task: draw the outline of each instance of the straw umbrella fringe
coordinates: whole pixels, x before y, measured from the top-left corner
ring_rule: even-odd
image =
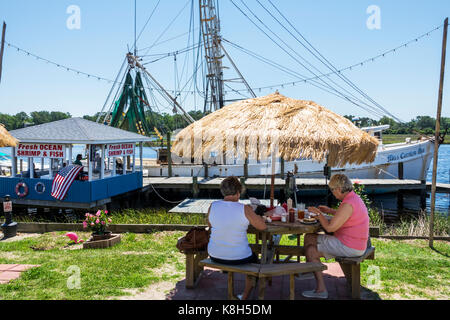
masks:
[[[311,101],[297,100],[286,97],[277,92],[268,96],[236,102],[225,107],[207,116],[185,128],[176,136],[172,151],[182,157],[192,157],[199,159],[213,151],[222,152],[228,156],[245,158],[268,159],[274,149],[277,157],[281,157],[288,161],[300,158],[305,158],[320,162],[325,160],[328,154],[328,164],[333,167],[338,167],[348,164],[360,164],[364,162],[373,162],[375,158],[378,144],[378,140],[354,126],[349,120]]]
[[[0,147],[14,147],[18,144],[18,140],[9,134],[9,133],[6,129],[3,124],[0,123]]]

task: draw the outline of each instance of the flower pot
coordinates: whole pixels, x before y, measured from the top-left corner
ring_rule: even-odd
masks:
[[[106,231],[102,234],[100,234],[92,233],[92,241],[106,240],[107,239],[111,238],[112,231]]]

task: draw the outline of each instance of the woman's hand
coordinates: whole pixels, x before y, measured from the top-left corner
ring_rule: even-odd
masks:
[[[337,211],[333,209],[328,207],[329,206],[321,205],[317,207],[320,208],[318,209],[325,213],[329,214],[333,214],[333,216],[336,212]]]
[[[321,210],[315,207],[309,207],[306,209],[310,212],[314,213],[318,215],[321,215],[322,214]]]

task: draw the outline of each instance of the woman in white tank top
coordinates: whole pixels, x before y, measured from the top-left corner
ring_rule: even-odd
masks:
[[[224,264],[238,264],[253,263],[257,262],[257,256],[252,251],[248,243],[247,236],[247,229],[250,224],[259,230],[264,230],[266,226],[263,218],[257,215],[250,206],[247,206],[239,202],[240,195],[242,187],[239,181],[236,177],[228,177],[221,182],[221,191],[225,200],[216,201],[212,203],[208,211],[208,222],[211,232],[210,239],[208,245],[208,253],[213,261]],[[246,300],[252,289],[251,279],[247,276],[246,285],[243,294],[238,296],[239,299]]]

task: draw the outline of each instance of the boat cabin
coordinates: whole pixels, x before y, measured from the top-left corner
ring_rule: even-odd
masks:
[[[9,133],[20,141],[17,146],[11,148],[11,160],[12,164],[11,175],[7,177],[0,177],[0,195],[9,194],[15,204],[51,207],[78,208],[88,208],[99,207],[111,202],[111,198],[138,189],[142,188],[143,180],[142,174],[143,168],[143,143],[151,140],[145,136],[79,118],[72,118],[15,130]],[[82,165],[82,169],[69,188],[63,201],[57,200],[51,195],[53,182],[57,174],[62,168],[72,164]],[[137,168],[137,155],[140,160]]]
[[[376,137],[382,144],[382,131],[386,130],[390,128],[390,125],[381,125],[379,126],[375,126],[359,128],[362,130],[370,134],[370,135]]]

